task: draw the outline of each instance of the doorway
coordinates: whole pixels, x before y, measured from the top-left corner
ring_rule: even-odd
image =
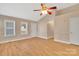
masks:
[[[47,28],[47,33],[48,39],[54,39],[54,20],[50,21],[48,21]]]

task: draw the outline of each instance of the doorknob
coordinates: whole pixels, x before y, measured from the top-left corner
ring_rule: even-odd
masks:
[[[71,34],[73,33],[71,32],[70,32]]]

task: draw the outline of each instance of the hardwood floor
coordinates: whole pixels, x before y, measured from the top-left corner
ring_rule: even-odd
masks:
[[[74,45],[70,45],[62,43],[54,42],[53,39],[43,40],[45,39],[37,38],[32,38],[30,39],[22,40],[14,42],[4,43],[6,44],[0,44],[0,56],[79,56],[79,46]]]

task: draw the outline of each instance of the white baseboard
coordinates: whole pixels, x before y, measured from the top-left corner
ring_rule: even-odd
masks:
[[[29,36],[33,37],[37,37],[37,35],[30,34],[32,35]]]
[[[63,43],[70,44],[72,43],[69,42],[60,40],[54,39],[54,41]]]
[[[42,36],[38,36],[39,38],[48,39],[47,37]]]
[[[74,43],[70,42],[72,43],[70,44],[79,45],[79,43]]]
[[[21,40],[29,39],[33,37],[31,36],[27,37],[17,38],[13,40],[1,41],[0,44],[5,43],[16,41]]]
[[[53,39],[55,37],[50,36],[52,37],[48,37],[48,39],[52,39],[51,38]]]
[[[29,39],[37,36],[27,36],[29,37],[24,37],[20,38],[22,37],[18,38],[15,38],[11,40],[3,41],[0,42],[0,44],[5,43],[16,41],[21,40]],[[38,37],[46,39],[49,39],[47,37],[39,36]]]

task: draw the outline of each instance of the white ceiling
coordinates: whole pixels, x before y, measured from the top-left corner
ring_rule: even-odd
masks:
[[[40,7],[40,4],[38,3],[0,3],[0,14],[11,16],[22,18],[32,20],[37,21],[44,16],[40,16],[40,12],[36,12],[32,10],[37,9],[41,8]],[[68,7],[69,7],[76,4],[77,3],[73,4],[75,3],[48,3],[45,5],[50,6],[57,6],[58,10]]]

